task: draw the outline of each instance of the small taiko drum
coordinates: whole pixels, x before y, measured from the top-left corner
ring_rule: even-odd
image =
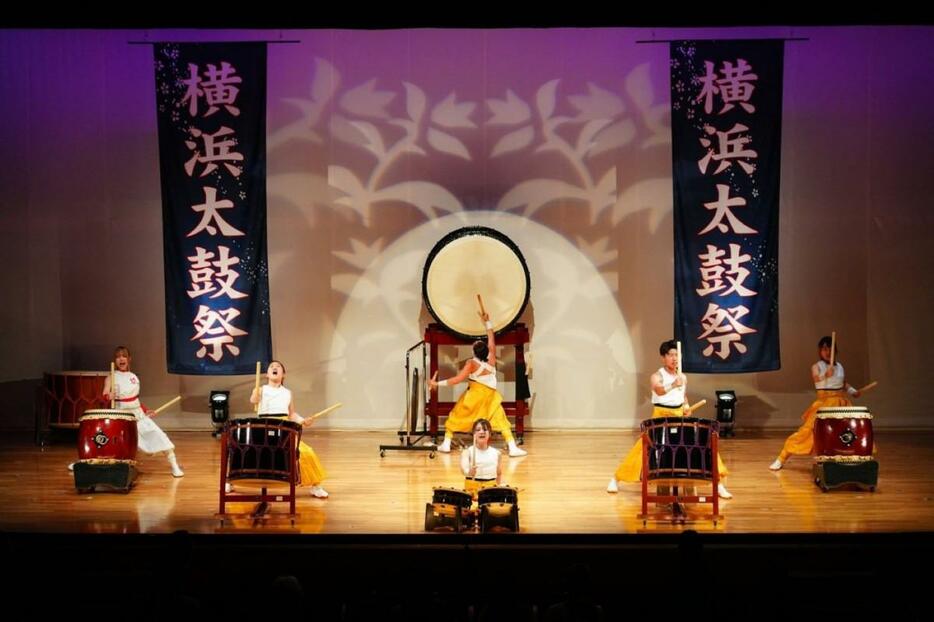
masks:
[[[465,490],[443,487],[435,487],[433,491],[432,502],[426,503],[425,526],[425,531],[448,530],[458,532],[463,529],[472,527],[475,517],[471,511],[471,507],[473,499],[471,493]]]
[[[39,390],[38,403],[44,414],[45,420],[50,427],[79,428],[79,418],[88,409],[104,408],[109,405],[102,397],[104,383],[109,373],[92,371],[64,371],[62,372],[47,372],[43,374],[43,380]]]
[[[516,488],[505,486],[494,486],[480,489],[477,494],[478,496],[478,505],[498,503],[506,503],[516,505],[518,504],[518,496]]]
[[[433,491],[432,503],[443,504],[456,506],[465,509],[469,509],[472,504],[472,495],[467,491],[453,488],[435,487]]]
[[[820,456],[871,456],[873,449],[873,438],[872,415],[866,407],[847,406],[849,407],[825,407],[817,410],[814,428],[814,453]]]
[[[519,532],[518,505],[518,489],[506,486],[494,486],[478,490],[478,497],[479,514],[478,518],[480,529],[483,533],[496,531]]]
[[[97,463],[106,463],[124,461],[131,462],[136,460],[138,441],[137,423],[134,415],[126,411],[103,409],[89,409],[84,412],[79,421],[78,448],[79,460],[83,462]]]

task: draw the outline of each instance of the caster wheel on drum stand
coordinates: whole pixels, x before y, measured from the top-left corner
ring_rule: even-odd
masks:
[[[430,459],[434,459],[435,457],[435,451],[434,453],[433,451],[429,453],[429,457]]]
[[[380,450],[379,454],[381,458],[382,457],[385,457],[385,450]]]

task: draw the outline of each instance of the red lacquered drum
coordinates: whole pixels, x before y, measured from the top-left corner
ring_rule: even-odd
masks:
[[[138,439],[136,419],[134,415],[125,411],[102,409],[86,410],[80,418],[78,440],[78,452],[80,461],[91,462],[135,461],[137,452]]]
[[[814,452],[819,456],[872,456],[873,445],[872,415],[866,407],[825,407],[817,410],[814,428]]]
[[[79,418],[85,410],[109,406],[102,398],[104,382],[109,373],[90,371],[65,371],[63,372],[47,372],[43,374],[43,382],[40,388],[40,404],[44,412],[47,423],[51,427],[75,428],[79,426]]]

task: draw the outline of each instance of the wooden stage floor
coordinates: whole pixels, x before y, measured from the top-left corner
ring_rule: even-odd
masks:
[[[101,533],[169,533],[180,530],[203,534],[236,532],[358,534],[422,534],[426,507],[434,486],[461,487],[458,455],[392,451],[381,457],[377,446],[396,442],[394,432],[314,431],[305,438],[315,448],[330,476],[324,483],[331,495],[326,501],[302,495],[294,525],[287,519],[288,504],[273,504],[268,518],[258,521],[247,518],[254,504],[232,504],[229,509],[243,514],[222,524],[218,519],[219,441],[206,432],[172,432],[186,476],[173,479],[164,457],[142,456],[140,477],[131,493],[78,494],[66,465],[77,456],[68,434],[59,434],[51,446],[37,447],[28,436],[7,435],[0,451],[0,530],[18,532]],[[934,531],[934,431],[876,431],[880,475],[876,492],[836,489],[824,493],[812,482],[810,458],[794,458],[777,474],[767,469],[782,444],[784,432],[739,431],[736,437],[721,440],[721,453],[731,473],[726,482],[735,499],[721,502],[722,520],[716,524],[703,520],[680,525],[639,519],[641,489],[635,484],[624,486],[617,495],[604,490],[619,460],[635,441],[635,431],[531,431],[526,438],[527,457],[508,459],[503,481],[519,489],[521,532],[532,534],[574,534],[668,532],[685,529],[729,533],[854,533]]]

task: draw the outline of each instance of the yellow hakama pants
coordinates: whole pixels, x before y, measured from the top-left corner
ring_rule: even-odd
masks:
[[[452,438],[455,432],[471,432],[476,420],[483,418],[489,421],[494,432],[499,432],[508,443],[513,442],[514,438],[509,423],[502,405],[502,397],[498,391],[478,382],[469,381],[468,388],[460,397],[448,416],[445,423],[445,438]]]
[[[299,485],[304,486],[312,486],[320,484],[328,476],[320,460],[313,449],[303,441],[299,442]],[[276,419],[288,420],[288,417],[272,417]]]

